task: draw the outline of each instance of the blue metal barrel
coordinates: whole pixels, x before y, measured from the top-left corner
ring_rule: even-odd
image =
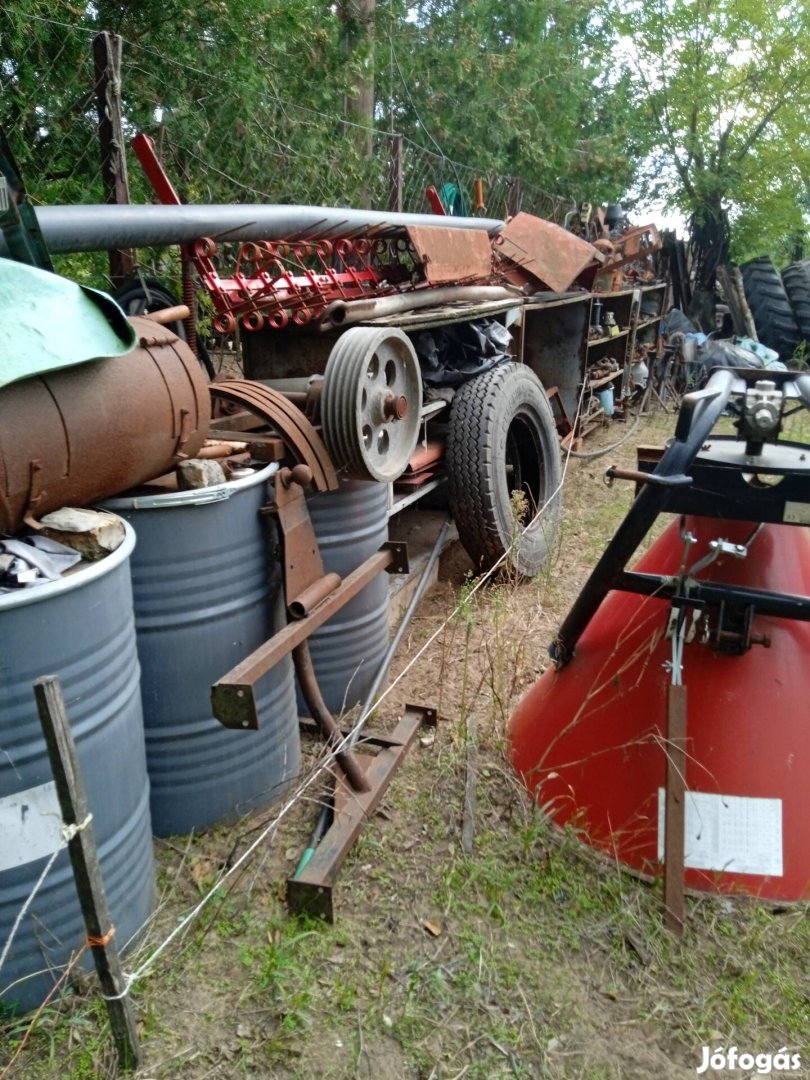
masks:
[[[126,525],[125,542],[113,553],[54,582],[0,595],[0,955],[17,918],[53,852],[59,846],[61,820],[48,757],[32,690],[33,680],[54,673],[60,679],[90,807],[107,897],[119,945],[123,947],[149,916],[154,906],[154,867],[139,680],[129,568],[135,533]],[[0,1002],[3,1008],[23,1012],[40,1004],[74,951],[84,940],[85,932],[68,853],[61,850],[17,930],[0,975]]]
[[[310,637],[309,642],[314,668],[326,704],[334,714],[359,704],[369,689],[386,651],[388,643],[389,602],[388,575],[383,573]],[[388,540],[388,484],[343,479],[338,491],[308,496],[307,503],[323,559],[325,570],[346,577]],[[306,706],[299,696],[299,708],[306,714]]]
[[[276,800],[293,783],[300,769],[300,743],[291,659],[287,657],[258,684],[259,731],[225,730],[211,714],[210,686],[270,636],[282,623],[281,567],[276,554],[275,526],[259,512],[268,499],[267,482],[278,466],[271,465],[219,486],[197,490],[117,498],[104,504],[133,524],[139,540],[131,563],[138,648],[141,663],[143,707],[153,826],[156,835],[180,834],[233,819]]]

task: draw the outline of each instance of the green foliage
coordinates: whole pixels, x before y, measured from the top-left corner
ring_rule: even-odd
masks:
[[[550,190],[596,200],[618,196],[633,173],[629,155],[631,141],[621,104],[625,96],[607,80],[611,36],[599,5],[586,0],[425,0],[417,4],[389,5],[389,24],[380,33],[389,35],[391,50],[390,89],[381,87],[386,122],[422,144],[429,140],[448,156],[489,171],[516,176]]]
[[[810,10],[802,0],[789,0],[778,5],[778,14],[767,0],[658,0],[631,0],[616,21],[631,54],[628,64],[635,100],[650,122],[659,148],[644,180],[648,196],[664,198],[705,228],[720,221],[726,211],[732,226],[732,254],[741,259],[768,251],[780,258],[804,222],[810,154],[805,120],[810,102],[810,68],[807,63],[807,42],[810,37]]]
[[[624,86],[610,75],[611,34],[599,0],[468,0],[457,2],[378,0],[373,27],[357,27],[355,4],[325,5],[306,0],[204,0],[192,6],[184,0],[99,0],[91,6],[70,1],[20,0],[0,8],[0,123],[6,128],[32,198],[45,204],[102,201],[92,40],[103,29],[123,36],[122,89],[126,138],[142,130],[155,137],[160,155],[182,198],[191,201],[253,201],[386,204],[388,196],[388,130],[406,135],[406,166],[412,179],[409,209],[421,209],[425,185],[457,181],[470,201],[472,177],[487,176],[489,212],[505,213],[505,186],[510,176],[520,176],[525,184],[595,200],[616,197],[629,182],[636,144]],[[363,132],[343,118],[358,119],[358,90],[373,79],[375,132]],[[130,156],[129,179],[134,202],[152,197],[139,168]],[[461,160],[470,171],[461,178],[456,167],[445,172],[449,159]]]

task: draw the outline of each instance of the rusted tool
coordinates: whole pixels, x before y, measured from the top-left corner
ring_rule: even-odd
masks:
[[[316,491],[336,490],[338,486],[337,475],[327,450],[317,432],[305,415],[282,394],[259,382],[248,380],[233,381],[211,384],[209,388],[212,398],[236,402],[263,419],[269,425],[276,429],[288,445],[291,453],[299,462],[308,466],[312,472],[312,481]]]

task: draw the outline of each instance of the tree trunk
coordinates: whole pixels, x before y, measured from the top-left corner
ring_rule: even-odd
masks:
[[[373,136],[375,97],[374,72],[374,20],[376,0],[346,0],[341,9],[344,22],[343,36],[344,50],[348,62],[357,61],[359,69],[353,91],[344,97],[344,110],[347,120],[360,126],[355,133],[355,147],[360,161],[371,161],[374,149]],[[363,186],[359,201],[362,207],[371,207],[371,197],[367,185]]]

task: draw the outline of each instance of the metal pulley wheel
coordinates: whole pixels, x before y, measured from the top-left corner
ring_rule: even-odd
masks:
[[[390,482],[402,474],[413,452],[419,435],[422,394],[421,370],[413,345],[403,331],[386,328],[355,327],[345,332],[333,348],[326,367],[321,402],[323,436],[336,468],[345,468],[350,477]]]

